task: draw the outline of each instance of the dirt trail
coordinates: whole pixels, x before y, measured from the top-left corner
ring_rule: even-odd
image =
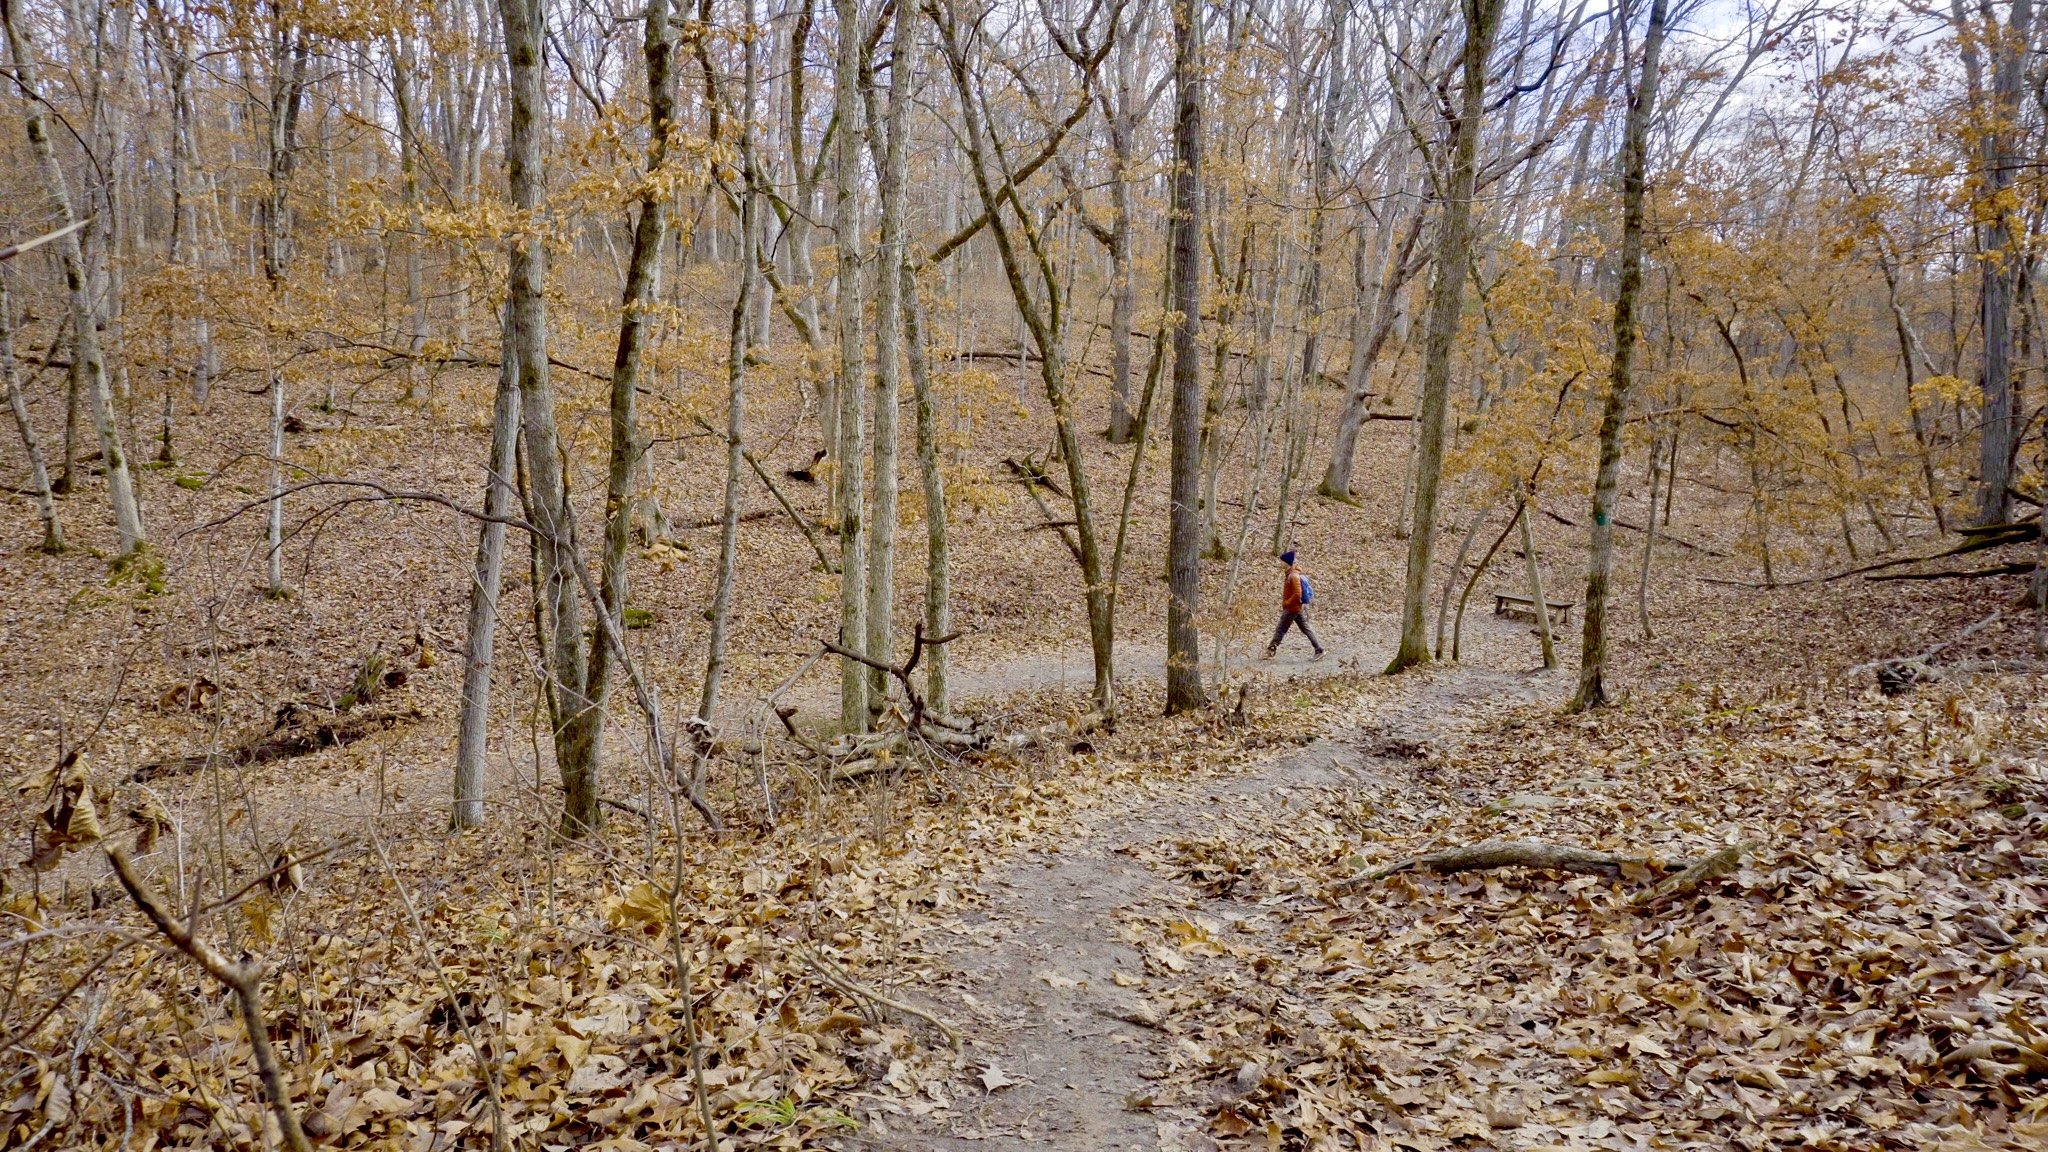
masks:
[[[1056,851],[1033,851],[990,880],[988,905],[963,919],[951,938],[927,939],[949,972],[920,992],[945,1006],[969,1032],[967,1079],[948,1088],[950,1107],[921,1114],[880,1104],[846,1147],[863,1151],[927,1149],[1179,1150],[1213,1148],[1198,1116],[1148,1107],[1153,1075],[1173,1054],[1174,1037],[1149,1026],[1143,996],[1147,958],[1139,922],[1204,917],[1239,932],[1280,932],[1259,907],[1212,897],[1190,884],[1161,877],[1142,862],[1156,850],[1220,830],[1221,817],[1259,807],[1283,816],[1306,789],[1390,787],[1396,773],[1382,755],[1405,745],[1445,745],[1492,711],[1563,690],[1561,674],[1506,672],[1468,664],[1418,675],[1359,717],[1358,724],[1236,773],[1182,791],[1135,797],[1129,806],[1091,813]],[[1518,638],[1519,628],[1484,628],[1497,642]]]
[[[1346,671],[1377,670],[1395,651],[1399,618],[1389,615],[1362,619],[1315,619],[1314,626],[1328,653],[1325,659],[1313,662],[1311,649],[1299,634],[1291,632],[1274,659],[1262,660],[1258,648],[1233,643],[1226,651],[1226,673],[1259,678],[1331,675]],[[1063,688],[1085,692],[1093,683],[1092,655],[1086,645],[1013,653],[994,663],[978,661],[971,645],[964,645],[948,675],[952,699],[970,704],[1040,689]],[[1114,649],[1118,682],[1161,679],[1165,671],[1164,644],[1120,636]],[[836,689],[820,677],[790,695],[804,720],[826,724],[837,718]],[[1498,621],[1474,615],[1467,618],[1466,636],[1499,628]],[[1206,639],[1201,652],[1206,663],[1213,657],[1212,644]],[[1214,679],[1214,666],[1205,663],[1204,676]]]

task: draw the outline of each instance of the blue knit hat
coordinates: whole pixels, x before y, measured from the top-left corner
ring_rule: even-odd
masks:
[[[1297,553],[1293,550],[1289,550],[1281,555],[1280,559],[1286,564],[1291,565],[1295,563]]]

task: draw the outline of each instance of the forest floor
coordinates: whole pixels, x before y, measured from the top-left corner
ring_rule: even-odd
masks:
[[[178,463],[141,474],[165,581],[114,580],[91,551],[40,557],[26,500],[0,523],[0,765],[17,798],[1,823],[0,910],[17,920],[0,1008],[0,1146],[270,1148],[246,1035],[216,987],[149,937],[96,852],[76,843],[50,872],[27,867],[53,800],[90,791],[104,832],[182,909],[207,900],[205,934],[266,961],[269,1022],[299,1104],[330,1147],[445,1152],[501,1130],[512,1148],[703,1148],[696,1076],[727,1148],[1081,1149],[2034,1148],[2048,1135],[2048,705],[2016,579],[1741,587],[1744,501],[1688,480],[1648,581],[1649,637],[1632,597],[1643,539],[1625,531],[1617,555],[1632,594],[1615,620],[1611,708],[1566,715],[1579,623],[1558,630],[1563,668],[1542,674],[1529,627],[1490,616],[1490,591],[1519,589],[1527,569],[1507,545],[1473,598],[1460,661],[1379,677],[1393,646],[1406,429],[1375,422],[1358,460],[1364,507],[1307,499],[1278,523],[1236,463],[1220,479],[1221,529],[1243,560],[1206,566],[1204,656],[1219,634],[1230,656],[1212,710],[1161,719],[1163,448],[1156,445],[1136,502],[1117,641],[1122,709],[1117,728],[1009,754],[923,756],[840,782],[778,738],[762,697],[813,658],[836,618],[833,590],[785,519],[748,521],[725,728],[747,754],[720,759],[710,789],[731,830],[708,836],[654,774],[623,702],[610,729],[608,831],[579,845],[556,839],[554,768],[530,689],[525,589],[512,562],[493,730],[489,827],[460,837],[445,831],[470,526],[433,509],[295,496],[290,600],[264,599],[256,518],[261,401],[222,389],[207,420],[188,419]],[[975,451],[956,450],[954,690],[960,709],[1005,732],[1086,711],[1089,675],[1075,566],[999,461],[1043,450],[1045,419],[1016,380],[982,375],[948,384]],[[343,393],[341,412],[312,411],[288,451],[314,472],[471,497],[482,457],[487,380],[452,374],[425,403]],[[633,557],[635,597],[655,618],[630,644],[667,701],[694,700],[712,564],[702,452],[656,469],[677,536]],[[252,766],[205,755],[334,704],[370,653],[405,674],[375,704],[392,723],[343,745]],[[1346,882],[1360,872],[1449,847],[1523,838],[1641,857],[1612,877],[1522,869]],[[1277,570],[1266,554],[1275,530],[1304,549],[1331,658],[1312,664],[1300,636],[1263,663]],[[1584,529],[1546,517],[1535,525],[1547,586],[1576,599]],[[1637,905],[1666,865],[1744,847],[1735,870],[1649,908]],[[1867,664],[1960,639],[1906,696],[1879,696]],[[772,467],[804,463],[797,404],[758,408]],[[1787,533],[1781,572],[1842,567],[1832,539]],[[1087,463],[1102,492],[1120,491],[1131,452],[1090,438]],[[92,481],[63,507],[79,542],[105,548]],[[830,714],[832,668],[820,663],[791,691],[816,715]],[[917,612],[922,549],[904,546],[898,615]],[[1451,500],[1439,525],[1443,566],[1474,510]],[[55,749],[85,743],[80,792],[65,791]],[[284,852],[301,861],[302,886],[263,883]],[[1631,474],[1623,511],[1640,523],[1646,495]],[[959,1052],[910,1007],[960,1028]],[[576,490],[601,491],[590,456]]]

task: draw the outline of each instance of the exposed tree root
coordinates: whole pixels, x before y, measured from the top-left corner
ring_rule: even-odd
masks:
[[[1678,872],[1665,878],[1649,890],[1639,893],[1631,902],[1638,909],[1651,909],[1691,892],[1703,884],[1734,872],[1739,866],[1743,855],[1755,847],[1755,842],[1741,842],[1721,849],[1686,866]]]

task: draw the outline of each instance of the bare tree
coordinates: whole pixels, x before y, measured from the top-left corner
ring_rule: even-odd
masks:
[[[492,438],[485,489],[484,515],[468,602],[462,703],[459,717],[452,826],[458,829],[479,827],[484,819],[485,768],[498,602],[501,585],[506,519],[512,515],[517,497],[514,485],[520,413],[519,374],[508,307],[502,309],[502,357],[493,411]]]
[[[701,731],[713,722],[721,691],[737,565],[740,494],[745,468],[747,362],[757,338],[751,323],[761,264],[759,244],[762,202],[754,137],[757,93],[757,49],[753,36],[745,37],[740,104],[735,116],[739,150],[740,266],[741,279],[730,317],[727,360],[726,476],[721,517],[720,549],[711,610],[711,627],[697,715]],[[698,50],[714,100],[718,100],[715,76],[701,41]],[[746,0],[746,25],[753,26],[752,0]]]
[[[1399,648],[1387,670],[1391,674],[1430,660],[1426,613],[1450,384],[1452,346],[1461,322],[1472,232],[1472,203],[1476,182],[1478,141],[1483,124],[1488,63],[1506,0],[1461,0],[1466,35],[1461,57],[1463,78],[1460,107],[1449,115],[1453,149],[1443,192],[1435,265],[1425,337],[1418,452]]]
[[[1174,7],[1176,110],[1173,197],[1169,239],[1178,315],[1175,326],[1171,426],[1168,611],[1167,616],[1166,705],[1168,715],[1206,706],[1207,699],[1201,678],[1199,640],[1195,619],[1199,610],[1202,531],[1199,485],[1202,468],[1202,405],[1200,340],[1202,268],[1198,245],[1202,227],[1202,12],[1199,0],[1178,0]]]
[[[837,299],[839,350],[837,437],[833,453],[840,546],[840,646],[861,652],[867,643],[867,561],[862,519],[864,509],[865,402],[861,270],[861,98],[859,81],[865,40],[859,0],[835,0],[838,42],[835,111],[836,122],[834,226],[837,251]],[[869,669],[855,659],[841,658],[841,726],[849,732],[865,732],[869,722]]]
[[[65,231],[57,241],[70,307],[73,384],[87,396],[100,446],[119,539],[119,557],[126,561],[146,545],[146,537],[129,465],[115,419],[114,400],[99,335],[99,313],[92,300],[92,284],[77,231]],[[14,63],[13,81],[24,102],[24,126],[44,188],[53,206],[60,228],[76,221],[70,190],[50,137],[44,112],[44,98],[38,83],[38,58],[30,33],[17,8],[18,0],[0,0],[0,14]]]
[[[1064,131],[1079,121],[1093,102],[1094,78],[1112,43],[1121,3],[1096,4],[1087,9],[1086,20],[1062,26],[1046,15],[1047,31],[1077,73],[1081,91],[1072,114],[1062,120],[1037,160],[1013,167],[989,129],[985,97],[971,64],[968,45],[974,31],[950,0],[937,0],[929,5],[958,99],[963,141],[983,214],[969,229],[990,229],[1011,296],[1036,352],[1040,379],[1053,413],[1057,451],[1065,463],[1074,517],[1073,549],[1083,580],[1094,675],[1093,696],[1097,718],[1107,720],[1116,712],[1113,621],[1088,477],[1076,427],[1064,338],[1067,314],[1061,278],[1052,260],[1040,219],[1024,202],[1017,188],[1032,169],[1050,157]]]
[[[1650,0],[1640,79],[1630,94],[1623,157],[1623,222],[1618,285],[1613,317],[1614,348],[1599,434],[1599,460],[1591,510],[1590,553],[1583,617],[1581,667],[1572,709],[1582,710],[1606,703],[1607,612],[1622,428],[1633,384],[1632,371],[1637,335],[1637,305],[1641,286],[1647,191],[1648,130],[1654,111],[1660,58],[1665,34],[1667,0]],[[1627,21],[1629,14],[1625,7],[1619,19]]]
[[[509,341],[504,358],[517,364],[522,414],[521,438],[527,479],[528,519],[534,524],[541,647],[557,765],[566,793],[562,827],[564,835],[580,836],[602,827],[597,755],[603,712],[589,696],[581,605],[578,590],[573,511],[569,502],[555,411],[544,285],[547,255],[541,215],[546,191],[541,145],[547,128],[546,78],[542,60],[543,29],[537,0],[499,0],[511,100],[506,147],[508,182],[514,207],[526,216],[525,228],[510,240],[508,279]]]
[[[0,389],[4,389],[30,468],[30,483],[44,531],[41,549],[48,554],[61,553],[65,547],[61,523],[58,518],[45,460],[21,390],[13,341],[14,325],[7,274],[0,272]]]

